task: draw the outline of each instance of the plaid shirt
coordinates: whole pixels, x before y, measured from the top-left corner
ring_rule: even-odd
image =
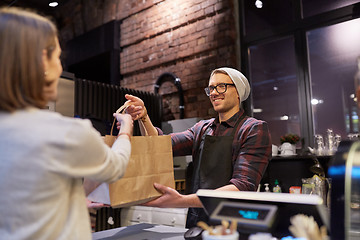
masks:
[[[239,190],[246,191],[255,191],[265,171],[271,157],[271,139],[267,123],[263,121],[250,117],[246,116],[239,125],[233,140],[232,148],[233,156],[232,160],[233,166],[233,174],[229,184],[234,184]],[[199,142],[205,130],[209,125],[210,129],[208,135],[219,136],[229,136],[235,126],[236,122],[243,113],[244,115],[244,111],[242,108],[241,110],[225,122],[220,123],[218,117],[207,120],[202,120],[195,124],[194,126],[183,132],[170,134],[171,136],[174,156],[183,156],[188,155],[197,156],[199,149],[194,149],[194,146],[199,146]],[[163,134],[159,128],[159,135]]]

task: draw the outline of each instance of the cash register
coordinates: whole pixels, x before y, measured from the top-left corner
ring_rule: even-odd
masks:
[[[221,224],[221,220],[232,221],[237,220],[239,236],[248,236],[260,232],[266,232],[271,233],[274,237],[281,238],[291,235],[288,228],[291,225],[290,218],[298,214],[303,214],[309,216],[313,216],[315,221],[321,226],[325,225],[329,230],[329,215],[328,210],[323,203],[323,199],[317,195],[278,193],[265,192],[227,191],[207,190],[201,189],[197,191],[197,195],[202,203],[207,213],[210,217],[210,225],[217,225]]]

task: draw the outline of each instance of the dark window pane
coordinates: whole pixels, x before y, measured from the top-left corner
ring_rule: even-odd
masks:
[[[254,117],[267,121],[271,132],[273,144],[279,145],[281,136],[288,133],[294,133],[300,135],[299,105],[298,100],[298,84],[296,74],[296,66],[294,44],[293,36],[288,38],[282,39],[268,43],[250,47],[250,55],[251,73],[254,113]]]
[[[261,0],[263,4],[262,8],[257,8],[255,5],[256,0],[244,0],[245,28],[245,35],[248,35],[256,33],[260,31],[269,29],[286,24],[290,23],[293,19],[293,6],[291,0]]]
[[[307,17],[322,13],[332,10],[350,5],[359,2],[359,0],[302,0],[303,16]]]
[[[343,139],[350,133],[359,131],[358,126],[358,118],[355,97],[354,77],[357,71],[357,59],[360,55],[360,19],[354,20],[322,28],[307,32],[309,48],[309,54],[312,94],[312,108],[314,120],[314,132],[317,134],[325,135],[327,129],[333,129],[334,132],[341,135]]]

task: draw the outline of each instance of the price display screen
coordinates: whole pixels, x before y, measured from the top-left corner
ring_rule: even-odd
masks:
[[[222,220],[235,220],[241,225],[249,228],[261,230],[268,230],[271,226],[275,218],[277,210],[277,206],[275,205],[261,204],[257,204],[237,202],[230,202],[222,201],[217,207],[211,216],[211,218]]]
[[[223,208],[219,211],[219,215],[245,219],[252,220],[265,220],[270,211],[269,209],[253,208],[238,206],[240,207],[232,206],[223,206]]]

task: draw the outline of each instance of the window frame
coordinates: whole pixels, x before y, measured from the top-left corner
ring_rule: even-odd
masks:
[[[313,115],[311,103],[311,82],[309,65],[308,46],[306,33],[312,30],[333,25],[355,19],[360,18],[360,2],[319,14],[303,18],[302,11],[301,0],[292,0],[293,4],[293,10],[294,21],[283,25],[257,32],[256,34],[245,35],[245,9],[244,0],[239,0],[239,4],[240,48],[240,64],[242,71],[248,78],[251,85],[252,81],[250,61],[249,47],[283,38],[287,36],[293,36],[295,46],[295,54],[297,66],[298,90],[298,98],[300,119],[301,137],[304,138],[304,146],[314,146],[314,130]],[[248,101],[245,102],[246,112],[253,117],[253,100],[251,94]]]

